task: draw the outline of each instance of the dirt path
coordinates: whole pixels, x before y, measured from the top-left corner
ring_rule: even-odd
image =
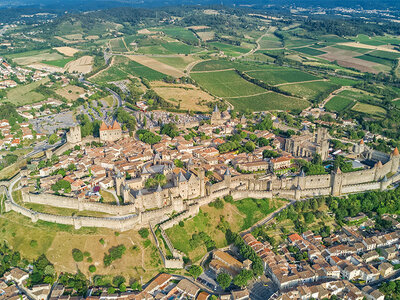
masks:
[[[267,94],[272,92],[270,91],[266,91],[268,92],[264,92],[251,95],[241,96],[225,97],[223,98],[228,99],[232,99],[243,98],[247,98],[255,96],[257,96]]]
[[[205,61],[210,61],[208,60],[201,60],[201,59],[190,63],[185,67],[184,72],[185,73],[188,75],[190,75],[191,72],[194,67],[199,63]]]
[[[220,72],[227,71],[231,71],[235,70],[234,68],[230,68],[228,69],[218,70],[202,71],[196,71],[192,72],[193,74],[202,73],[209,73]]]
[[[107,70],[114,65],[115,59],[115,58],[116,57],[112,56],[111,61],[108,67],[102,70],[88,78],[88,80],[90,80],[99,75],[105,71]]]
[[[124,39],[124,37],[121,37],[122,40],[124,45],[128,52],[132,52],[131,51],[128,47]]]
[[[275,85],[273,86],[277,87],[281,86],[292,85],[306,83],[316,82],[325,81],[329,81],[326,79],[318,79],[314,80],[306,81],[295,82],[283,83]]]
[[[351,86],[342,86],[342,87],[334,91],[328,95],[328,97],[323,100],[319,105],[320,108],[323,108],[329,100],[330,100],[339,93],[343,91],[351,88]]]

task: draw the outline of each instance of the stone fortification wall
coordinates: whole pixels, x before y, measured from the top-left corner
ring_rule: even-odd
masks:
[[[351,185],[347,185],[342,187],[342,193],[345,194],[361,192],[364,192],[370,190],[377,190],[381,188],[381,183],[377,182],[372,182],[368,183],[359,184]]]

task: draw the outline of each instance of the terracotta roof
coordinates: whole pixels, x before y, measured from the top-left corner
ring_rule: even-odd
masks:
[[[114,121],[114,122],[111,129],[121,129],[121,128],[118,122],[116,121]]]
[[[108,128],[104,121],[103,121],[99,129],[100,130],[107,130]]]
[[[397,147],[393,150],[393,153],[392,151],[393,156],[399,156],[399,151]]]

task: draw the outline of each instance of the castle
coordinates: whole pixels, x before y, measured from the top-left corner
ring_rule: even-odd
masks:
[[[117,121],[114,121],[112,125],[108,125],[103,121],[101,125],[99,130],[100,140],[102,142],[112,142],[118,140],[122,138],[122,130],[120,125],[119,125]]]
[[[286,151],[297,157],[312,157],[316,154],[320,155],[321,159],[325,161],[328,157],[329,149],[329,139],[328,132],[327,128],[319,127],[316,131],[314,135],[310,133],[298,136],[293,136],[285,140],[284,149]]]
[[[82,140],[81,129],[80,125],[76,125],[76,126],[70,128],[70,129],[66,134],[67,142],[71,144],[77,144],[81,143]]]

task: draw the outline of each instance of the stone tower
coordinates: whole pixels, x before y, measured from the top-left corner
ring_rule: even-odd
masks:
[[[231,173],[229,167],[228,167],[225,172],[224,175],[224,179],[225,185],[227,188],[231,188]]]
[[[213,125],[217,125],[222,123],[222,116],[220,111],[219,110],[217,105],[215,105],[214,109],[211,116],[211,124]]]
[[[391,168],[391,173],[396,174],[399,168],[399,165],[400,157],[398,148],[396,147],[393,151],[390,156],[390,159],[392,163]]]
[[[339,167],[333,172],[332,173],[332,192],[332,196],[340,196],[342,187],[343,176],[342,172]]]
[[[76,125],[76,126],[70,128],[69,133],[68,131],[66,135],[67,137],[67,142],[71,144],[76,144],[82,142],[81,129],[80,125]]]
[[[118,170],[116,177],[115,175],[115,180],[116,192],[118,196],[122,196],[122,192],[121,194],[122,189],[125,184],[125,176]]]

